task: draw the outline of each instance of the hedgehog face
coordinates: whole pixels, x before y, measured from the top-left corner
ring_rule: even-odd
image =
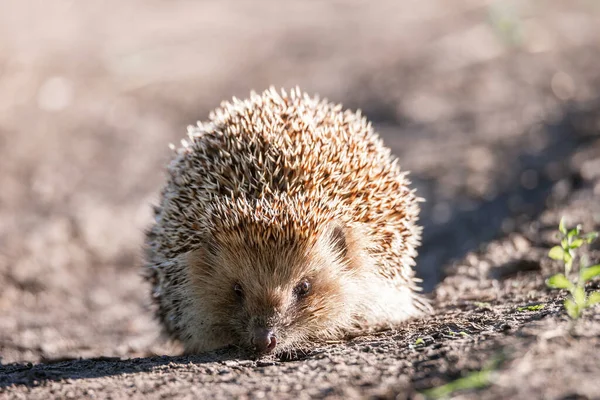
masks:
[[[255,243],[249,240],[235,240],[245,237],[238,232],[234,235],[224,234],[215,236],[207,246],[190,254],[189,265],[193,284],[200,300],[215,319],[212,324],[215,334],[231,338],[231,344],[254,350],[258,353],[283,352],[298,348],[309,341],[322,340],[340,336],[340,331],[352,325],[356,289],[350,290],[356,280],[361,268],[354,266],[350,253],[351,249],[344,229],[337,226],[330,226],[312,240],[308,239],[287,242],[283,245],[278,241]]]

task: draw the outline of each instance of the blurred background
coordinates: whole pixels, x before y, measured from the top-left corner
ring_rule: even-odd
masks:
[[[515,228],[521,219],[538,214],[549,201],[560,201],[576,184],[566,159],[599,131],[600,45],[600,2],[593,0],[538,0],[290,1],[88,0],[21,1],[0,0],[0,362],[35,361],[77,356],[136,356],[173,351],[157,339],[158,330],[148,310],[148,290],[139,277],[143,231],[150,221],[150,204],[156,202],[170,155],[168,145],[186,136],[186,126],[207,118],[208,112],[226,98],[247,96],[250,90],[296,86],[349,107],[362,109],[411,175],[420,195],[426,199],[421,216],[426,231],[418,268],[428,291],[442,278],[441,266],[482,243]]]

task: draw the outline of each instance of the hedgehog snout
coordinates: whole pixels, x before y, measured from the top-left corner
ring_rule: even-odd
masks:
[[[272,351],[276,348],[277,342],[277,338],[273,330],[268,328],[260,327],[262,328],[256,328],[253,333],[253,338],[252,343],[255,349],[259,353],[268,353]]]

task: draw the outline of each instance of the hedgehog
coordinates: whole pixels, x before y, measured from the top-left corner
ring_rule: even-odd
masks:
[[[146,234],[145,278],[150,282],[157,316],[168,336],[181,343],[186,354],[210,351],[231,346],[260,355],[277,354],[310,348],[314,344],[336,341],[365,332],[393,327],[405,320],[429,312],[429,305],[421,294],[413,268],[421,235],[418,219],[420,200],[398,162],[360,111],[353,112],[295,89],[288,92],[271,88],[260,95],[252,91],[249,99],[224,102],[209,115],[209,121],[188,127],[188,139],[177,149],[168,167],[168,178],[154,212],[154,222]]]

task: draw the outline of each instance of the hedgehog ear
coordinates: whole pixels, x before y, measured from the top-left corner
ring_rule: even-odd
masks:
[[[347,236],[348,230],[342,223],[335,222],[330,225],[328,234],[330,243],[334,251],[338,254],[343,258],[346,258],[348,255],[348,240]]]
[[[372,261],[369,256],[369,243],[365,232],[362,226],[355,224],[349,225],[338,222],[332,222],[328,229],[328,241],[332,247],[333,251],[343,259],[348,270],[355,270],[363,268]]]
[[[209,260],[215,257],[217,251],[216,246],[212,240],[208,240],[199,247],[193,250],[189,251],[186,255],[187,259],[187,263],[191,270],[198,273],[209,273],[213,271],[212,264]]]
[[[207,265],[206,260],[206,250],[202,247],[195,249],[190,251],[186,254],[187,264],[191,271],[197,272],[201,272],[206,269]]]

